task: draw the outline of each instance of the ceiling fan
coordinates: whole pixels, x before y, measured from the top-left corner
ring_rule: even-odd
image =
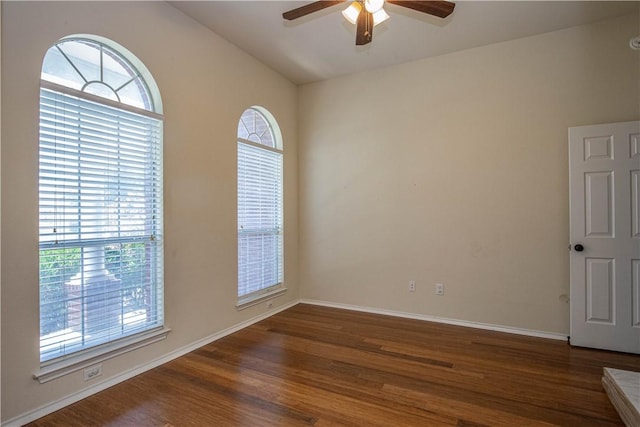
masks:
[[[347,8],[342,13],[347,20],[356,25],[356,45],[364,45],[372,42],[373,27],[389,18],[389,16],[384,9],[385,0],[353,0]],[[424,1],[394,0],[386,0],[386,2],[411,9],[437,17],[444,18],[450,15],[454,11],[455,4],[448,1]],[[316,1],[283,13],[283,18],[287,20],[293,20],[338,4],[346,2],[343,0],[330,1],[323,0],[321,1]]]

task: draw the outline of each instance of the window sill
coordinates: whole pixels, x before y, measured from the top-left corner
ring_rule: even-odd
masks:
[[[236,310],[240,311],[250,307],[258,304],[268,299],[273,298],[279,296],[283,294],[287,291],[287,287],[282,287],[275,289],[271,290],[262,294],[256,295],[246,298],[239,299],[236,305]]]
[[[33,378],[37,380],[42,384],[107,360],[165,339],[171,330],[165,327],[139,334],[83,352],[80,354],[70,356],[61,360],[50,363],[45,363],[40,370],[33,374]]]

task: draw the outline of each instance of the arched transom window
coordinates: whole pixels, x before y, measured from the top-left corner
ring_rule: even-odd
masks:
[[[118,102],[150,111],[156,111],[155,107],[146,82],[134,66],[121,54],[105,44],[95,40],[78,38],[62,39],[48,50],[44,59],[41,78],[46,81]]]

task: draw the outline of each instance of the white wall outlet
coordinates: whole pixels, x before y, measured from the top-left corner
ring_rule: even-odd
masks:
[[[435,286],[435,294],[440,296],[444,295],[444,284],[442,283],[436,283]]]
[[[267,304],[266,302],[267,309],[272,309],[274,305],[273,301],[267,301]]]
[[[409,291],[411,292],[415,292],[416,288],[416,284],[415,280],[410,280],[409,283]]]
[[[98,364],[85,369],[84,370],[84,381],[88,381],[93,379],[101,375],[102,373],[102,364]]]

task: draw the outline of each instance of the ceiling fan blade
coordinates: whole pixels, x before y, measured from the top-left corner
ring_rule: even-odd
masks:
[[[387,0],[388,3],[408,8],[442,18],[449,16],[453,11],[455,7],[455,3],[447,1],[421,1],[399,0]]]
[[[356,27],[356,45],[364,45],[369,43],[372,41],[373,23],[373,14],[363,9],[358,16]]]
[[[283,18],[287,20],[293,20],[305,16],[309,14],[332,6],[344,2],[344,0],[330,1],[322,0],[324,1],[316,1],[288,11],[283,13]]]

